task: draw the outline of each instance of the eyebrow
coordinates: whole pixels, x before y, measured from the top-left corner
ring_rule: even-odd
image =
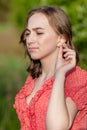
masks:
[[[44,28],[40,27],[35,27],[37,28],[33,28],[32,30],[36,30],[34,31],[41,29],[39,30],[44,30]],[[29,32],[31,31],[27,28],[26,27],[25,31],[29,31]]]

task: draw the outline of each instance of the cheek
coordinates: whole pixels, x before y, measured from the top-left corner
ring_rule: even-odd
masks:
[[[40,43],[43,47],[43,49],[49,49],[50,47],[54,47],[52,48],[57,47],[57,39],[56,38],[52,36],[48,36],[48,37],[43,38]]]
[[[57,37],[53,35],[48,35],[50,34],[46,35],[40,39],[38,40],[40,40],[40,44],[41,44],[45,45],[46,43],[46,45],[50,43],[55,43],[53,44],[57,43]]]
[[[46,38],[48,39],[44,39],[43,44],[41,47],[41,54],[46,55],[48,55],[54,52],[55,50],[56,52],[57,47],[56,40],[55,40],[52,38]]]

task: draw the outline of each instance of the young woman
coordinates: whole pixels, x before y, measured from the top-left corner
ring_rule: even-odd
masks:
[[[21,36],[21,41],[24,45],[25,47],[30,60],[30,66],[28,67],[29,75],[24,85],[18,94],[16,95],[14,107],[16,110],[21,126],[21,130],[86,130],[87,128],[86,124],[87,102],[87,73],[84,69],[83,71],[78,65],[77,67],[78,59],[79,61],[78,55],[74,46],[72,43],[72,32],[71,28],[70,23],[67,16],[63,10],[59,8],[55,7],[40,7],[42,8],[35,9],[30,11],[27,18],[27,22],[26,27],[24,31]]]

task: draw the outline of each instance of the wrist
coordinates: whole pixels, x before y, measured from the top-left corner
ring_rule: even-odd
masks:
[[[65,73],[62,71],[56,71],[54,77],[58,79],[60,78],[65,79],[66,73]]]
[[[60,70],[56,70],[55,75],[55,76],[58,75],[56,76],[60,75],[59,76],[61,75],[65,77],[66,73],[62,70],[58,69]]]

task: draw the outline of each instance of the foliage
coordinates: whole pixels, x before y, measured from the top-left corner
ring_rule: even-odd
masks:
[[[0,22],[4,22],[8,21],[8,14],[10,10],[10,0],[0,0]],[[9,1],[9,5],[8,3]]]
[[[2,59],[2,62],[0,64],[0,130],[18,130],[19,128],[19,122],[18,120],[14,109],[12,109],[13,107],[14,102],[14,98],[16,94],[19,90],[22,85],[23,85],[26,78],[27,74],[25,70],[26,69],[26,65],[25,65],[23,60],[17,57],[13,56],[9,56],[5,57],[6,56],[0,56],[0,59]]]

